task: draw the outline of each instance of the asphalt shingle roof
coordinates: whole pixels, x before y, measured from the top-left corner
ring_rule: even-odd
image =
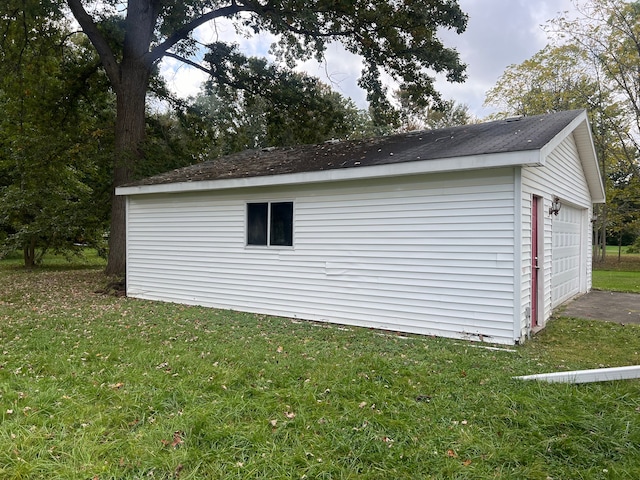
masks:
[[[132,183],[127,186],[157,185],[173,183],[253,177],[392,164],[407,162],[509,152],[537,150],[543,147],[579,115],[583,110],[573,110],[535,116],[515,118],[434,130],[412,132],[362,140],[331,141],[316,145],[250,150],[214,159],[154,176]]]

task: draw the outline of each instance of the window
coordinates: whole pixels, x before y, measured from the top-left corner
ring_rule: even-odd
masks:
[[[278,246],[293,246],[293,202],[263,202],[259,203],[247,203],[247,245]]]

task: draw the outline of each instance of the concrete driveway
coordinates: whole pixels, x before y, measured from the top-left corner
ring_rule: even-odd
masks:
[[[640,324],[640,294],[630,293],[624,293],[594,290],[584,295],[573,300],[557,309],[555,313],[559,314],[563,316],[610,321],[625,324]]]

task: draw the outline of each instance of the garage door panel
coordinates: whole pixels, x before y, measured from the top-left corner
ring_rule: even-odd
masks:
[[[558,216],[553,218],[552,251],[552,304],[554,308],[579,293],[580,289],[582,226],[583,211],[563,204]]]

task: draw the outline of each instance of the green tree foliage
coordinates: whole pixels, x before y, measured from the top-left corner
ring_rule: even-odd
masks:
[[[209,144],[215,141],[211,127],[202,116],[198,115],[194,109],[181,102],[175,109],[148,114],[146,120],[146,137],[140,148],[144,153],[144,161],[138,162],[133,173],[133,178],[142,178],[189,165],[203,160]]]
[[[640,182],[637,176],[633,176],[627,181],[616,186],[616,188],[611,189],[610,195],[607,201],[609,206],[607,228],[609,243],[615,242],[621,249],[625,238],[630,239],[629,243],[639,237],[640,229]]]
[[[197,27],[220,18],[230,19],[241,34],[252,35],[267,32],[277,35],[277,42],[271,49],[291,66],[297,61],[314,57],[321,58],[329,42],[341,42],[347,50],[362,57],[364,65],[360,85],[367,90],[375,118],[382,118],[391,111],[381,76],[385,73],[400,81],[416,100],[427,103],[430,98],[440,99],[429,72],[441,72],[452,82],[464,81],[464,68],[455,49],[446,48],[436,35],[439,28],[452,29],[459,33],[465,31],[467,19],[455,0],[406,0],[402,2],[374,1],[280,0],[185,0],[181,1],[145,0],[73,0],[65,0],[72,12],[98,53],[117,98],[114,179],[114,184],[119,185],[131,180],[136,165],[143,156],[142,146],[145,134],[145,101],[151,75],[159,60],[168,55],[194,65],[193,57],[199,46],[191,34]],[[113,198],[108,273],[123,273],[125,268],[124,199]],[[122,36],[109,35],[106,25],[119,17],[124,28]],[[212,63],[217,67],[228,61],[228,56],[223,55]]]
[[[346,99],[315,78],[283,67],[268,63],[262,58],[247,58],[232,47],[236,53],[233,63],[228,63],[224,72],[219,71],[207,82],[201,94],[185,101],[176,99],[158,83],[152,85],[155,94],[170,102],[173,108],[148,114],[146,138],[142,145],[144,159],[136,164],[133,177],[140,178],[227,154],[249,149],[316,143],[331,139],[362,138],[390,132],[392,128],[376,126],[368,112],[356,108],[352,101]]]
[[[10,0],[0,7],[0,28],[3,33],[0,55],[0,185],[0,229],[3,233],[0,253],[19,249],[24,251],[25,266],[33,266],[46,249],[70,252],[75,242],[98,243],[105,228],[103,206],[106,198],[101,187],[104,175],[95,160],[101,156],[110,155],[112,138],[104,123],[111,113],[109,94],[96,74],[99,64],[86,43],[65,30],[63,14],[46,2]]]
[[[344,136],[350,127],[345,124],[345,114],[346,102],[341,102],[342,98],[315,78],[270,64],[264,59],[254,57],[248,58],[241,54],[236,47],[218,43],[209,46],[210,53],[205,56],[205,61],[209,63],[212,74],[212,80],[208,86],[209,93],[215,89],[222,100],[234,105],[237,112],[242,116],[255,120],[255,125],[251,126],[248,133],[253,138],[247,138],[245,143],[249,148],[260,146],[284,146],[302,143],[316,143],[332,136]]]
[[[401,126],[401,130],[407,131],[427,129],[436,129],[470,124],[475,121],[473,117],[469,112],[467,105],[458,103],[454,100],[449,100],[436,102],[432,102],[429,106],[424,106],[420,103],[415,103],[409,92],[401,88],[394,92],[395,101],[399,104],[399,111]]]
[[[358,110],[352,101],[346,99],[316,78],[268,63],[265,59],[253,57],[247,58],[239,52],[235,46],[221,44],[210,47],[212,53],[204,59],[211,62],[212,77],[207,83],[203,93],[195,99],[194,106],[198,117],[205,120],[213,131],[210,135],[212,141],[207,155],[209,158],[250,148],[318,143],[328,139],[357,138],[381,133],[367,112]],[[226,62],[221,62],[213,57],[218,49],[225,50]]]

